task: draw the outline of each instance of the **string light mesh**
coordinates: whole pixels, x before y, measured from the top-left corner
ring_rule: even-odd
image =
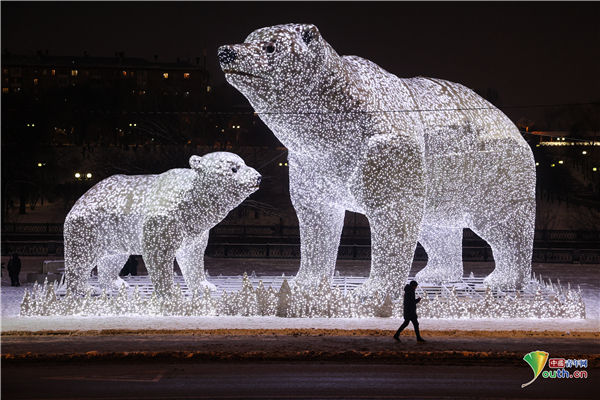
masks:
[[[90,294],[88,279],[93,268],[97,266],[100,287],[106,291],[114,285],[121,287],[126,285],[118,275],[130,254],[141,254],[153,284],[155,297],[179,301],[172,295],[180,292],[173,288],[173,264],[175,257],[190,290],[202,292],[205,288],[216,289],[206,279],[204,271],[204,254],[210,229],[260,186],[260,173],[247,166],[239,156],[226,152],[215,152],[201,156],[193,156],[189,159],[190,169],[172,169],[162,174],[133,176],[119,175],[112,176],[98,183],[79,199],[66,217],[64,228],[65,252],[65,275],[67,288],[73,295]]]
[[[258,29],[249,35],[244,43],[219,47],[218,57],[226,79],[248,99],[258,115],[288,150],[291,200],[298,216],[301,239],[301,264],[296,279],[297,283],[318,287],[322,276],[333,277],[345,210],[365,214],[371,227],[372,259],[370,276],[361,289],[362,294],[388,293],[393,297],[398,296],[408,275],[417,241],[423,245],[429,256],[428,265],[415,277],[419,281],[441,283],[459,279],[463,272],[461,253],[462,228],[470,228],[490,244],[497,266],[484,282],[493,288],[516,289],[523,287],[530,278],[535,209],[535,167],[532,152],[514,124],[498,109],[466,87],[445,80],[421,77],[401,79],[367,60],[354,56],[341,56],[322,38],[315,25],[289,24]]]

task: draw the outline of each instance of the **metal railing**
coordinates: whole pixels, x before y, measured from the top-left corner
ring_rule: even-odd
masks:
[[[219,258],[262,258],[285,259],[300,259],[300,245],[283,243],[218,243],[209,243],[205,256]],[[543,247],[533,249],[533,262],[546,263],[567,263],[600,264],[600,249],[586,248],[547,248]],[[24,256],[62,256],[64,252],[63,243],[58,241],[2,241],[2,255],[6,256],[15,253]],[[338,259],[347,260],[371,260],[371,245],[341,244],[338,251]],[[463,246],[463,261],[493,261],[493,256],[491,249],[486,246]],[[420,261],[427,260],[427,256],[422,247],[418,246],[415,252],[414,259]]]
[[[221,224],[214,227],[211,231],[211,236],[216,237],[299,237],[299,226],[265,225]],[[534,240],[537,241],[554,242],[558,241],[563,242],[594,242],[600,245],[600,231],[558,230],[536,230]],[[63,224],[57,223],[2,223],[2,235],[18,234],[22,235],[33,234],[45,234],[54,235],[63,233]],[[342,237],[370,238],[370,229],[366,226],[347,226],[343,228]],[[463,240],[480,240],[476,234],[468,229],[464,229],[463,234]]]

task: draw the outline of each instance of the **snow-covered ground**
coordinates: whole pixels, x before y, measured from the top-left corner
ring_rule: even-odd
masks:
[[[19,317],[19,309],[25,288],[31,285],[24,285],[18,288],[10,287],[6,275],[2,280],[1,300],[2,306],[2,323],[0,328],[3,332],[12,331],[73,330],[130,329],[138,330],[151,329],[275,329],[298,328],[333,329],[374,329],[393,330],[402,322],[395,318],[370,318],[358,319],[332,318],[224,317]],[[467,320],[421,319],[422,329],[433,330],[503,330],[562,331],[566,332],[583,331],[600,331],[600,265],[555,264],[534,264],[534,272],[554,281],[560,279],[562,284],[571,283],[573,287],[581,286],[586,308],[586,320],[545,319],[473,319]],[[490,273],[493,266],[489,263],[465,263],[465,274],[472,272],[478,277]],[[231,275],[241,272],[230,269],[222,272]],[[277,271],[261,269],[260,273],[269,274]],[[415,265],[415,270],[421,269],[422,265]]]

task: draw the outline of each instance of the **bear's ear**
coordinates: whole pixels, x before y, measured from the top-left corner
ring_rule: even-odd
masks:
[[[202,157],[197,155],[192,155],[189,160],[189,164],[192,169],[197,170],[201,169],[202,165]]]
[[[306,45],[310,45],[310,44],[318,39],[319,33],[317,27],[313,25],[309,25],[311,26],[308,26],[303,30],[301,35],[303,40]]]

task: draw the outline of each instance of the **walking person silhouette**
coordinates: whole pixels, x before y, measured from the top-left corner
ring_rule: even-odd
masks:
[[[412,322],[415,332],[417,338],[417,342],[426,342],[420,335],[418,319],[416,311],[416,305],[422,298],[415,298],[415,291],[419,283],[413,280],[408,284],[404,288],[404,306],[403,311],[404,321],[392,338],[400,342],[399,336],[402,331],[408,326],[409,322]]]

